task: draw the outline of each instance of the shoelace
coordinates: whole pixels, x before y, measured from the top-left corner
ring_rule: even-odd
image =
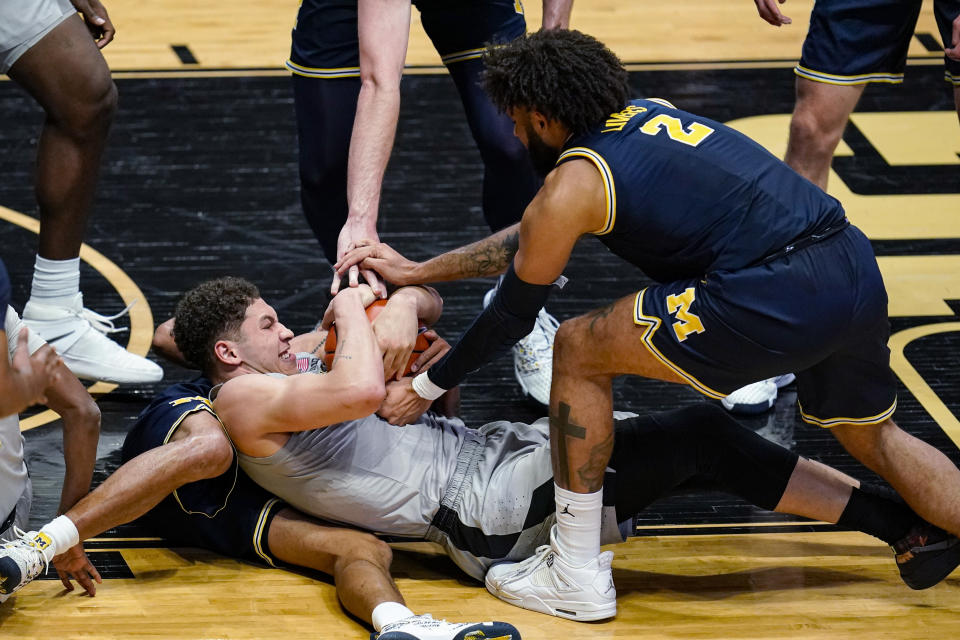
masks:
[[[116,328],[113,321],[129,313],[130,310],[138,300],[134,300],[118,313],[110,316],[103,315],[84,307],[78,315],[89,323],[94,329],[103,334],[110,334],[128,331],[127,327]]]
[[[543,561],[543,557],[553,551],[551,545],[542,545],[538,547],[533,555],[518,563],[511,574],[503,578],[502,582],[507,582],[524,577],[529,574],[534,567]]]
[[[19,528],[17,525],[12,526],[13,538],[9,540],[3,540],[2,548],[14,548],[25,545],[37,553],[29,553],[30,559],[29,561],[31,566],[27,569],[29,574],[38,575],[40,572],[34,572],[34,568],[37,564],[35,558],[37,554],[43,559],[43,571],[45,574],[49,567],[49,561],[44,553],[31,544],[28,538],[28,533]]]

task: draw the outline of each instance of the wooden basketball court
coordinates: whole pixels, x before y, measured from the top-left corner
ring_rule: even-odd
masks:
[[[107,5],[119,36],[104,52],[118,84],[120,101],[84,251],[81,286],[88,306],[112,314],[134,298],[128,348],[145,355],[155,325],[170,315],[179,294],[201,279],[227,274],[251,278],[294,331],[308,329],[318,317],[330,271],[300,212],[292,99],[285,62],[297,3],[272,0],[201,3],[172,0],[113,0]],[[947,638],[960,631],[960,573],[927,591],[913,592],[901,583],[889,548],[867,535],[760,511],[724,494],[698,493],[659,501],[637,518],[637,537],[614,549],[620,613],[611,623],[581,624],[520,610],[494,599],[427,543],[398,547],[393,572],[412,609],[457,621],[493,618],[511,621],[526,638]],[[903,86],[870,86],[835,156],[829,188],[873,242],[890,296],[892,363],[901,383],[897,423],[960,460],[960,130],[938,52],[924,33],[939,41],[930,3],[925,1]],[[94,599],[64,591],[56,578],[37,581],[0,606],[0,627],[4,638],[363,638],[369,629],[343,612],[328,578],[263,569],[194,549],[172,548],[135,524],[107,532],[86,546],[105,579]],[[749,2],[632,3],[621,0],[576,0],[572,25],[605,41],[628,63],[636,95],[663,97],[686,109],[731,124],[782,156],[793,102],[793,67],[800,53],[812,1],[790,0],[782,8],[795,24],[776,30],[760,20]],[[423,258],[486,234],[479,208],[480,166],[455,91],[414,14],[398,137],[382,200],[381,237],[413,258]],[[42,113],[19,87],[0,80],[0,239],[19,310],[28,296],[37,229],[31,172]],[[571,284],[547,306],[561,321],[647,285],[644,275],[584,240],[570,263]],[[799,421],[793,389],[786,388],[771,413],[744,422],[767,437],[861,478],[872,477],[825,433]],[[36,411],[22,421],[35,495],[32,525],[39,526],[55,514],[62,468],[60,426],[54,414]],[[502,417],[530,421],[542,412],[521,397],[508,360],[477,374],[464,388],[463,419],[472,426]],[[95,483],[117,468],[122,439],[149,397],[161,387],[96,385],[103,423]],[[623,380],[615,387],[616,407],[642,412],[702,401],[689,389],[649,381]],[[439,287],[447,302],[440,330],[454,337],[473,318],[489,281]],[[165,386],[194,375],[165,363]],[[539,27],[539,6],[527,6],[528,26]]]

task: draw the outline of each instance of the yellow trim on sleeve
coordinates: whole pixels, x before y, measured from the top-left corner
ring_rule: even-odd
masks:
[[[648,101],[657,103],[672,109],[678,109],[673,104],[666,100],[661,98],[646,98]]]
[[[574,147],[562,153],[558,159],[558,164],[566,159],[574,157],[584,157],[591,161],[597,168],[604,183],[606,214],[604,224],[597,230],[590,232],[595,235],[606,235],[612,230],[616,222],[616,196],[615,185],[611,170],[603,157],[594,150],[584,147]]]

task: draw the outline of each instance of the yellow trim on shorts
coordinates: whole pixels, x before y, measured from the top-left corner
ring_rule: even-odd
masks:
[[[266,526],[270,512],[276,505],[281,503],[280,499],[276,498],[272,498],[266,502],[261,510],[253,535],[253,545],[255,553],[272,567],[277,568],[273,560],[264,549],[261,541],[265,533]]]
[[[946,69],[944,75],[944,80],[949,83],[955,86],[960,86],[960,76],[955,76],[948,71]]]
[[[853,75],[839,75],[816,71],[802,66],[798,64],[794,69],[795,74],[806,79],[818,82],[835,85],[857,85],[875,82],[882,83],[890,83],[895,84],[903,82],[904,73],[873,73]]]
[[[661,98],[646,98],[646,100],[652,102],[657,103],[672,109],[678,109],[673,104],[666,100]]]
[[[481,47],[472,49],[451,53],[441,57],[442,62],[447,65],[459,62],[481,58],[486,50],[486,47]]]
[[[894,400],[893,404],[885,411],[870,417],[862,418],[853,418],[841,417],[826,419],[817,418],[804,412],[802,406],[798,401],[801,417],[804,422],[825,428],[829,428],[845,424],[864,426],[876,425],[890,418],[893,414],[898,402]]]
[[[720,399],[725,398],[727,394],[721,393],[710,388],[672,362],[661,353],[652,342],[652,338],[662,322],[660,318],[653,316],[645,316],[642,311],[642,301],[647,288],[639,291],[635,298],[634,321],[635,325],[643,325],[645,329],[641,339],[648,350],[661,362],[683,378],[695,389],[702,394],[714,399]]]
[[[286,60],[285,67],[295,74],[306,77],[325,79],[331,79],[355,77],[360,77],[360,70],[359,66],[353,67],[331,68],[314,68],[308,67],[295,63],[291,60]]]
[[[584,147],[574,147],[562,153],[559,157],[557,163],[571,157],[584,157],[591,161],[597,168],[604,183],[606,211],[605,223],[597,230],[590,232],[595,235],[605,235],[612,231],[616,221],[616,198],[615,185],[611,170],[603,157],[594,150]]]

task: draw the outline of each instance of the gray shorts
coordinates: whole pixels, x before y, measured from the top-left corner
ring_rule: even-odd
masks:
[[[29,516],[32,503],[32,484],[29,475],[22,493],[16,504],[15,511],[15,516],[11,525],[0,531],[0,539],[5,540],[12,540],[16,537],[14,534],[13,525],[25,531],[28,529]],[[6,519],[9,514],[0,514],[0,518]],[[3,520],[0,520],[0,528],[4,524]]]
[[[531,556],[540,545],[549,544],[550,531],[556,519],[548,423],[545,417],[532,424],[501,422],[491,423],[469,433],[458,458],[457,467],[446,489],[440,508],[428,530],[427,539],[441,544],[454,562],[471,577],[482,580],[489,566],[504,561],[519,561]],[[616,508],[605,500],[601,525],[601,544],[623,542],[629,529],[616,522]]]
[[[0,5],[0,73],[7,73],[19,57],[65,20],[77,12],[69,0],[1,0]]]

